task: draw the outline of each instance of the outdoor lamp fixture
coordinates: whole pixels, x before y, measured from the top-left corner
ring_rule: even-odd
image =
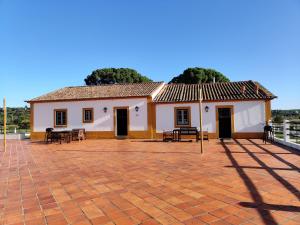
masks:
[[[107,111],[107,107],[104,107],[103,110],[105,114]]]
[[[139,111],[139,107],[137,105],[135,108],[136,113],[137,112]]]
[[[205,112],[208,112],[209,111],[209,107],[207,105],[205,108]]]

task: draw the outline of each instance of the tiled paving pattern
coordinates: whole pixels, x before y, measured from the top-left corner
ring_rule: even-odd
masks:
[[[9,141],[5,154],[0,148],[0,224],[58,224],[115,224],[119,225],[138,224],[148,225],[163,224],[175,225],[180,224],[284,224],[289,225],[300,224],[300,178],[299,174],[300,156],[293,152],[271,144],[264,145],[261,140],[247,140],[229,141],[224,144],[216,141],[205,142],[205,154],[199,155],[199,143],[173,143],[147,142],[128,140],[88,140],[80,143],[76,142],[69,144],[47,144],[16,141]]]

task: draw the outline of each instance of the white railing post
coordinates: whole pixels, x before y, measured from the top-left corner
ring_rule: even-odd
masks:
[[[290,138],[289,133],[290,135],[290,129],[289,131],[290,127],[289,120],[284,120],[283,124],[283,128],[284,140],[286,142],[290,142]]]

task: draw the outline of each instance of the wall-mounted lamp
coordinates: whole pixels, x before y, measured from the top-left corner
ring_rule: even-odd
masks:
[[[205,112],[208,112],[209,111],[209,107],[207,105],[205,108]]]
[[[106,113],[108,109],[106,108],[108,107],[104,107],[103,109],[104,113]]]
[[[139,111],[139,107],[137,105],[135,108],[136,113],[137,112]]]

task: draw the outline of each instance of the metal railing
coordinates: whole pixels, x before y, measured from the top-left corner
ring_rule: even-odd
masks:
[[[300,144],[300,121],[298,120],[292,121],[286,120],[285,119],[283,123],[274,123],[272,124],[274,132],[275,137],[283,140],[287,142],[290,142]]]
[[[20,129],[16,127],[12,126],[10,127],[8,126],[6,130],[6,133],[9,134],[16,134],[25,133],[29,133],[30,131],[30,129]],[[0,134],[3,134],[4,132],[4,128],[2,127],[0,127]]]
[[[284,127],[283,123],[272,123],[272,125],[275,137],[278,138],[283,139],[284,137]]]

